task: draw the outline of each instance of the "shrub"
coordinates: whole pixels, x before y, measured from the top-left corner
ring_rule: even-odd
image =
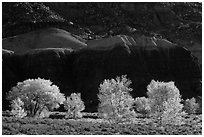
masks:
[[[183,105],[179,102],[181,102],[181,99],[179,91],[175,85],[174,86],[174,82],[160,82],[152,80],[150,84],[147,86],[147,90],[148,90],[147,94],[150,100],[151,111],[151,115],[155,117],[158,121],[159,119],[160,124],[164,125],[167,124],[173,124],[178,125],[182,124],[182,115],[184,114],[182,111]]]
[[[22,102],[20,98],[16,98],[18,99],[12,100],[11,105],[12,111],[11,109],[11,114],[15,117],[19,118],[23,118],[23,117],[27,116],[27,114],[25,110],[23,109],[24,103]]]
[[[150,107],[150,102],[148,98],[142,97],[137,97],[136,99],[135,97],[134,105],[136,112],[138,112],[145,116],[148,116],[150,113],[151,108]]]
[[[199,105],[200,104],[196,103],[196,99],[194,97],[190,99],[186,99],[184,102],[184,106],[183,109],[186,113],[191,114],[195,114],[197,111],[199,107]]]
[[[85,108],[84,102],[81,99],[81,94],[79,93],[75,94],[77,93],[72,93],[68,98],[67,96],[67,100],[64,101],[64,106],[67,111],[66,116],[66,118],[80,118],[82,117],[81,110],[82,112]]]
[[[22,82],[20,82],[14,87],[10,90],[8,94],[7,99],[11,101],[15,100],[19,98],[23,103],[21,106],[22,110],[24,110],[27,114],[27,116],[32,117],[39,117],[42,111],[44,111],[44,109],[47,109],[51,110],[59,107],[59,104],[62,104],[65,99],[64,95],[61,93],[60,93],[59,89],[56,85],[52,85],[52,82],[49,80],[42,79],[38,78],[39,79],[29,79]]]
[[[202,114],[202,96],[198,96],[196,100],[198,103],[199,107],[197,111],[198,114]]]
[[[121,121],[126,118],[128,118],[133,115],[134,115],[134,111],[132,110],[131,110],[134,100],[129,93],[131,90],[132,92],[132,88],[128,88],[131,83],[131,81],[126,78],[126,74],[124,77],[124,75],[120,77],[118,77],[115,79],[108,80],[104,80],[102,84],[100,84],[98,97],[100,102],[99,104],[98,111],[101,117],[106,119],[113,120],[113,122],[117,122]]]

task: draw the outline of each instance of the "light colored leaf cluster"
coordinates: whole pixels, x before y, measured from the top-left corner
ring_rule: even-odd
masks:
[[[179,91],[175,85],[174,86],[174,82],[160,82],[152,80],[150,84],[147,86],[147,90],[148,90],[147,94],[150,100],[151,111],[151,115],[153,115],[162,125],[165,124],[171,124],[178,125],[182,124],[182,115],[184,115],[184,113],[182,111],[183,105],[179,102],[181,102],[181,97]]]
[[[81,110],[82,112],[85,108],[84,102],[81,99],[81,94],[79,93],[75,94],[77,93],[72,93],[64,102],[64,106],[65,110],[67,110],[66,114],[66,118],[81,118],[82,116]]]
[[[20,107],[27,113],[27,116],[34,117],[39,117],[41,113],[44,109],[48,109],[51,110],[59,107],[59,104],[62,104],[65,99],[64,95],[61,93],[60,93],[59,89],[56,85],[52,85],[52,81],[39,78],[37,79],[29,79],[22,82],[18,82],[17,86],[14,87],[10,90],[8,94],[7,99],[11,101],[15,100],[19,98],[23,103],[24,104]],[[12,110],[16,110],[15,106],[12,106]]]
[[[41,112],[38,117],[39,118],[45,118],[49,117],[51,112],[48,110],[49,109],[45,107]]]
[[[108,80],[104,80],[102,84],[100,84],[98,97],[100,102],[99,104],[98,111],[101,117],[108,119],[109,119],[116,121],[124,119],[122,118],[127,118],[135,114],[134,113],[131,109],[133,104],[133,102],[134,100],[129,93],[131,90],[132,92],[132,88],[128,88],[131,83],[131,81],[126,78],[126,75],[122,75],[124,76],[118,77],[115,79]]]
[[[191,114],[195,114],[196,112],[199,108],[199,104],[197,102],[196,104],[196,100],[194,97],[190,99],[186,99],[184,102],[184,106],[183,109],[186,113]]]
[[[150,104],[150,100],[148,98],[144,97],[138,97],[136,98],[135,99],[134,103],[134,107],[136,111],[136,112],[140,113],[145,116],[148,116],[150,113],[151,109]]]
[[[27,116],[27,114],[25,110],[23,109],[24,103],[20,100],[22,99],[18,98],[16,99],[11,101],[11,105],[12,109],[11,114],[15,117],[19,118],[23,118],[23,117]]]

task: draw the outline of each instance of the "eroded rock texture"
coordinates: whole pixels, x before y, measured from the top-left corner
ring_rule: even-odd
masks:
[[[5,38],[2,41],[2,47],[5,49],[12,50],[17,54],[23,54],[28,51],[31,50],[35,49],[52,48],[66,48],[77,49],[85,47],[87,45],[82,41],[76,38],[78,37],[64,30],[56,28],[46,28],[48,29],[43,29],[19,35],[13,37]]]

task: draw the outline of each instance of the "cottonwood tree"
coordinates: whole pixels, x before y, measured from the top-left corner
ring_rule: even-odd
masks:
[[[100,84],[98,96],[100,102],[99,104],[98,111],[101,117],[113,122],[121,122],[121,121],[126,119],[129,118],[135,114],[133,110],[131,110],[134,100],[129,93],[131,90],[132,92],[132,88],[129,87],[131,83],[131,81],[125,77],[127,76],[125,75],[124,75],[120,77],[115,78],[117,79],[106,80],[106,79]]]
[[[162,125],[168,124],[181,125],[182,123],[182,115],[186,114],[183,112],[182,111],[183,106],[181,103],[181,98],[180,93],[178,89],[174,84],[174,82],[161,82],[153,80],[152,80],[150,84],[147,87],[148,92],[147,93],[149,100],[150,98],[151,115],[157,119],[161,126]]]
[[[22,101],[22,105],[20,106],[27,114],[27,116],[32,117],[38,117],[40,116],[42,111],[45,112],[44,109],[52,110],[59,107],[59,104],[62,104],[65,99],[64,95],[61,93],[60,92],[59,88],[55,85],[49,80],[39,78],[37,79],[29,79],[22,82],[18,82],[17,84],[18,85],[14,87],[8,92],[7,99],[11,101],[16,100],[18,100],[18,102]],[[15,105],[11,105],[13,111],[14,110],[16,109]]]

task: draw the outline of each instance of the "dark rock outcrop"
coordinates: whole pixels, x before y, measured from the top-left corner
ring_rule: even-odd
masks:
[[[22,81],[29,78],[37,78],[39,77],[52,80],[51,81],[55,84],[60,87],[61,92],[67,96],[74,92],[80,92],[82,95],[82,99],[85,103],[87,111],[96,111],[98,101],[97,96],[99,84],[105,79],[110,79],[119,76],[127,74],[127,76],[132,82],[131,88],[135,89],[131,93],[134,98],[138,96],[146,96],[146,87],[152,79],[162,81],[174,81],[176,86],[179,88],[183,99],[199,96],[202,94],[200,86],[201,76],[201,67],[198,62],[198,61],[190,52],[183,48],[178,46],[139,46],[123,44],[118,43],[110,48],[100,49],[88,47],[73,51],[68,49],[42,49],[34,50],[22,55],[18,55],[12,54],[8,56],[8,54],[3,55],[3,109],[9,109],[5,104],[5,93],[19,81]]]
[[[8,110],[9,103],[7,99],[6,101],[6,96],[7,92],[11,89],[11,87],[15,86],[20,80],[17,72],[18,72],[17,64],[15,63],[17,63],[14,57],[14,52],[12,51],[7,50],[3,49],[2,50],[2,101],[3,103],[2,107],[4,111],[6,107]]]

